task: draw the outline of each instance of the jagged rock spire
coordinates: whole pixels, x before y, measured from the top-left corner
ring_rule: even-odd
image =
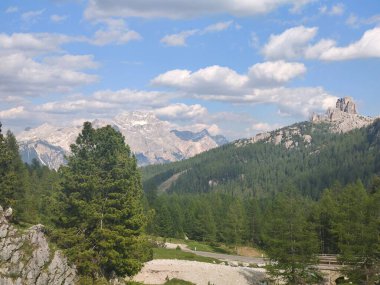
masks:
[[[351,114],[357,114],[356,107],[356,105],[353,100],[352,97],[345,97],[337,100],[336,107],[338,109],[343,112]]]

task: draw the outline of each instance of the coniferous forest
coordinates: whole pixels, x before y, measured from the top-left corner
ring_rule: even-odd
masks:
[[[24,164],[19,157],[17,142],[12,132],[0,133],[0,206],[14,208],[13,223],[22,226],[41,223],[47,227],[50,240],[59,248],[64,250],[70,261],[74,263],[82,276],[93,279],[137,274],[144,262],[152,258],[146,234],[165,237],[187,238],[212,244],[225,243],[233,246],[250,245],[263,249],[271,260],[276,261],[267,268],[272,276],[280,276],[289,284],[313,284],[319,282],[320,274],[311,270],[318,254],[338,254],[340,260],[348,265],[345,270],[352,284],[380,284],[380,121],[376,121],[373,125],[344,134],[332,134],[317,128],[313,134],[313,144],[289,150],[280,145],[258,143],[237,147],[233,143],[204,153],[186,161],[138,169],[135,158],[120,133],[109,126],[94,130],[90,123],[85,123],[82,132],[71,147],[72,154],[68,159],[68,164],[57,171],[51,170],[35,161],[30,165]]]

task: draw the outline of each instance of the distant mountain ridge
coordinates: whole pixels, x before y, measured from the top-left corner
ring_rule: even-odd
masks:
[[[331,186],[335,181],[345,185],[360,179],[365,183],[370,181],[372,175],[380,175],[380,119],[362,116],[357,114],[356,107],[351,98],[338,99],[336,108],[329,109],[324,115],[313,115],[310,121],[301,122],[247,139],[240,139],[221,147],[180,162],[143,168],[143,178],[145,191],[165,191],[171,193],[203,193],[212,191],[246,195],[265,196],[291,185],[297,187],[303,193],[312,197],[317,198],[324,189]]]
[[[352,130],[368,126],[374,122],[379,117],[369,117],[358,114],[356,105],[354,101],[351,97],[345,97],[337,100],[335,108],[329,108],[325,114],[312,114],[310,121],[313,125],[319,125],[324,124],[331,133],[346,133]],[[311,144],[313,139],[311,133],[306,131],[303,123],[299,123],[269,132],[261,133],[251,138],[245,139],[240,139],[234,142],[236,146],[240,146],[261,141],[264,142],[284,145],[287,149],[296,147],[300,144]]]
[[[139,165],[144,165],[176,161],[188,158],[200,153],[227,143],[227,140],[222,136],[212,136],[206,129],[199,132],[173,130],[171,126],[168,122],[159,120],[153,113],[135,112],[122,113],[112,119],[97,119],[92,122],[93,126],[97,128],[109,125],[122,133],[136,156]],[[41,163],[53,169],[58,169],[60,165],[66,163],[65,156],[70,155],[70,144],[74,143],[76,138],[81,131],[82,126],[63,127],[59,127],[48,124],[44,124],[36,128],[29,128],[16,136],[19,143],[21,156],[24,162],[30,163],[33,159],[37,159]]]

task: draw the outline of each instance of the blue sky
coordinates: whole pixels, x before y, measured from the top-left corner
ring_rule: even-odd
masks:
[[[222,133],[230,139],[252,136],[257,133],[307,119],[312,112],[323,112],[335,103],[337,97],[350,96],[356,100],[360,114],[376,117],[380,112],[380,2],[376,0],[321,1],[315,0],[132,0],[100,0],[10,1],[2,0],[0,6],[0,120],[5,127],[17,132],[29,126],[33,127],[46,122],[54,124],[67,125],[97,118],[109,118],[126,111],[147,111],[155,113],[160,119],[169,121],[173,128],[199,130],[206,127],[212,133]]]

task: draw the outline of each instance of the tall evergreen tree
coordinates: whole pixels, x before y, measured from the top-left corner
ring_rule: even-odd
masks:
[[[90,123],[86,122],[81,133],[71,148],[72,155],[68,159],[68,165],[61,168],[63,193],[62,198],[64,209],[57,225],[62,229],[58,233],[58,244],[65,249],[70,259],[75,262],[80,273],[94,277],[100,276],[111,277],[116,274],[117,276],[134,275],[142,268],[142,262],[150,257],[143,234],[146,218],[143,213],[142,200],[142,187],[135,159],[131,154],[129,147],[125,145],[123,136],[110,126],[94,129]]]
[[[368,285],[379,284],[380,280],[380,192],[378,188],[373,195],[369,196],[360,181],[356,183],[349,185],[344,188],[339,200],[339,213],[335,222],[335,230],[339,239],[340,259],[346,266],[343,271],[347,274],[351,282]]]
[[[16,210],[15,214],[16,218],[20,218],[22,215],[24,207],[23,203],[25,198],[26,186],[26,169],[19,155],[17,142],[15,137],[9,130],[5,137],[1,131],[1,122],[0,125],[0,204],[4,207],[12,207]]]
[[[279,278],[289,284],[295,285],[302,284],[314,284],[320,282],[320,276],[314,266],[317,262],[316,255],[318,251],[318,240],[313,227],[307,220],[307,213],[305,205],[305,200],[299,197],[290,190],[286,195],[283,193],[278,194],[274,199],[272,207],[268,210],[265,227],[264,240],[266,247],[266,251],[272,263],[267,268],[270,275],[275,278]]]

